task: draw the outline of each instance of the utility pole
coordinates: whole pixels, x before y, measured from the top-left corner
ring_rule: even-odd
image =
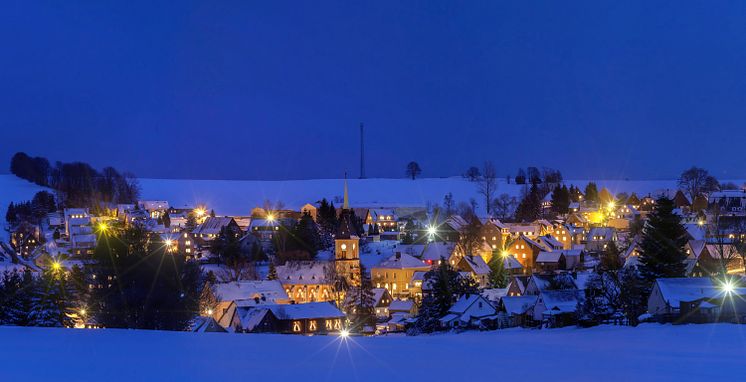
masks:
[[[360,179],[364,179],[365,177],[364,156],[364,124],[360,122]]]

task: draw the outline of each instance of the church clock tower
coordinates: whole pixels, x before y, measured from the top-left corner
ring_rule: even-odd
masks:
[[[344,189],[344,197],[342,210],[340,216],[340,222],[335,237],[335,266],[337,274],[346,281],[349,286],[360,286],[359,238],[355,230],[355,225],[352,220],[352,212],[349,207],[347,180],[345,176]]]

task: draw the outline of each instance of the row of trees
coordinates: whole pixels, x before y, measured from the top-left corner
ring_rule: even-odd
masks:
[[[46,158],[29,156],[21,151],[11,158],[11,172],[19,177],[40,185],[53,188],[58,194],[58,201],[66,207],[98,207],[103,203],[135,203],[140,193],[138,180],[131,173],[121,173],[112,167],[106,167],[99,172],[88,164],[81,162],[66,163],[56,162],[53,167]]]
[[[68,274],[57,268],[51,268],[40,275],[35,275],[29,270],[9,270],[0,275],[0,325],[33,326],[55,327],[72,326],[74,317],[84,310],[78,305],[78,297],[83,289],[79,282],[82,275],[80,268],[76,268]]]
[[[24,221],[30,223],[37,224],[49,213],[57,210],[57,207],[54,195],[46,191],[40,191],[35,194],[31,201],[16,203],[11,202],[7,209],[5,219],[12,227]]]

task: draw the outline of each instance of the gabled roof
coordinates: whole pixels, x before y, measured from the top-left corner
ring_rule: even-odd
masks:
[[[393,300],[389,306],[389,310],[390,312],[399,311],[404,311],[408,312],[412,310],[413,309],[415,305],[413,300],[400,300],[396,299],[398,300]]]
[[[197,234],[219,234],[221,229],[227,226],[232,223],[237,225],[234,220],[230,217],[207,217],[204,222],[196,227],[193,232]]]
[[[564,313],[576,312],[578,303],[583,299],[580,295],[581,292],[577,290],[545,290],[540,293],[539,297],[548,311],[558,311]]]
[[[342,210],[339,219],[339,224],[335,235],[335,239],[350,239],[358,237],[354,225],[351,220],[351,214],[349,210]]]
[[[456,314],[462,314],[466,313],[469,308],[476,303],[481,302],[483,303],[483,307],[487,306],[489,308],[494,311],[495,309],[493,305],[485,298],[478,294],[468,294],[460,297],[449,310],[449,313]],[[490,313],[494,315],[494,312]]]
[[[429,260],[434,262],[441,259],[441,257],[445,259],[449,259],[456,247],[454,243],[436,242],[432,242],[425,245],[424,246],[421,253],[421,259],[426,261]]]
[[[446,225],[457,231],[462,231],[460,230],[465,227],[469,224],[468,223],[464,218],[459,215],[452,215],[446,219],[444,223]]]
[[[279,280],[254,280],[250,281],[243,281],[224,283],[218,283],[214,285],[215,292],[220,301],[240,301],[247,300],[253,302],[258,300],[257,304],[270,304],[290,300],[285,290]]]
[[[276,269],[278,276],[278,280],[283,284],[329,284],[327,278],[330,267],[334,267],[334,264],[326,261],[288,261],[285,265],[277,266]]]
[[[655,282],[665,302],[670,306],[676,308],[680,307],[680,301],[689,302],[704,298],[718,298],[723,296],[723,292],[719,285],[716,285],[711,278],[705,277],[693,278],[659,278]],[[746,294],[746,288],[737,288],[733,293],[741,296]]]
[[[416,268],[414,269],[428,268],[429,266],[425,263],[419,259],[405,253],[397,253],[387,259],[374,268],[399,269],[407,269]]]
[[[490,268],[481,256],[464,256],[461,261],[467,266],[468,270],[476,275],[485,275],[490,273]]]
[[[283,320],[303,319],[326,318],[342,318],[346,316],[330,302],[312,302],[311,303],[297,304],[286,304],[270,305],[266,306],[278,319]]]
[[[543,251],[538,254],[536,261],[538,263],[558,263],[562,255],[562,252],[558,251],[550,252]]]
[[[532,295],[525,295],[523,296],[506,296],[502,297],[501,302],[506,312],[510,315],[520,315],[524,314],[536,304],[538,296]]]
[[[612,240],[613,236],[616,231],[613,227],[595,227],[591,228],[587,236],[588,240]],[[593,237],[603,237],[603,239],[593,239]]]

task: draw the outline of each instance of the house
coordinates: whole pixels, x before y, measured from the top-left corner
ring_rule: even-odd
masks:
[[[218,324],[212,317],[207,317],[201,316],[196,318],[192,324],[191,331],[198,333],[214,332],[221,333],[225,333],[228,331]]]
[[[249,281],[239,281],[223,283],[217,283],[213,285],[206,285],[203,299],[207,301],[216,301],[215,307],[209,307],[209,311],[201,313],[213,318],[225,327],[229,327],[228,321],[228,317],[233,316],[235,309],[241,306],[253,306],[271,304],[289,304],[291,301],[281,283],[277,280],[262,280],[260,281],[253,280]]]
[[[238,331],[255,333],[259,332],[270,333],[299,334],[327,334],[341,331],[343,327],[344,314],[330,302],[312,302],[301,304],[279,304],[262,306],[239,310],[241,324]]]
[[[65,232],[69,241],[71,254],[76,256],[93,254],[96,243],[96,237],[93,232],[91,216],[88,213],[86,209],[80,208],[64,208]]]
[[[390,315],[389,311],[389,307],[393,300],[391,296],[385,288],[373,288],[372,291],[373,304],[376,317],[380,320],[383,319],[388,319]],[[360,300],[359,295],[352,293],[354,294],[347,294],[343,303],[342,306],[349,306],[354,299],[358,305]]]
[[[315,205],[308,203],[304,205],[300,208],[301,215],[302,214],[308,214],[315,222],[317,219],[318,209]]]
[[[463,256],[456,265],[456,269],[463,271],[469,272],[472,276],[480,289],[486,288],[489,283],[490,268],[481,256]]]
[[[155,219],[163,216],[169,209],[169,203],[166,201],[138,201],[138,207],[142,210],[147,212],[150,218]]]
[[[531,276],[519,275],[515,275],[511,277],[511,280],[508,286],[508,296],[520,296],[526,294],[526,288],[530,280]]]
[[[10,235],[10,244],[15,251],[24,258],[28,258],[34,250],[42,244],[42,239],[39,226],[25,221],[23,221],[13,228]]]
[[[571,270],[576,268],[582,266],[584,259],[582,249],[571,249],[569,250],[557,250],[549,252],[543,251],[538,254],[536,261],[536,270],[539,272],[553,272],[561,270]]]
[[[369,209],[364,220],[365,225],[369,226],[373,224],[377,225],[382,239],[385,240],[394,240],[398,239],[399,226],[398,225],[399,220],[396,212],[392,209]]]
[[[412,286],[410,282],[415,272],[421,271],[425,272],[429,270],[430,266],[421,260],[405,253],[397,252],[392,256],[371,269],[371,273],[373,284],[378,288],[385,288],[395,298],[412,298],[410,288]]]
[[[509,229],[511,237],[515,239],[519,238],[523,236],[531,238],[535,238],[541,235],[541,226],[538,224],[510,224]]]
[[[234,219],[230,217],[208,217],[192,231],[192,237],[202,244],[208,243],[218,236],[223,229],[232,229],[237,234],[241,233],[240,228]]]
[[[536,303],[533,308],[533,321],[543,322],[544,327],[561,327],[573,324],[577,321],[576,313],[578,304],[583,302],[583,293],[576,289],[568,289],[564,290],[544,290],[539,293]]]
[[[533,317],[531,313],[532,308],[535,306],[539,296],[531,295],[527,295],[525,296],[519,295],[517,296],[505,296],[500,299],[498,306],[500,311],[507,314],[509,321],[509,326],[513,327],[520,326],[533,326]]]
[[[525,271],[529,271],[533,270],[536,257],[537,257],[540,252],[546,250],[544,246],[526,236],[522,235],[517,239],[510,243],[510,244],[506,250],[509,254],[519,261]]]
[[[746,288],[734,285],[726,287],[722,282],[708,277],[692,277],[690,278],[658,278],[654,284],[648,302],[648,313],[658,320],[665,322],[707,322],[737,318],[746,314],[746,304],[743,303],[746,296]]]
[[[282,284],[289,298],[296,303],[304,303],[320,301],[331,301],[335,299],[330,278],[334,271],[335,263],[324,261],[288,261],[286,264],[276,267],[278,279]]]
[[[440,319],[440,323],[443,327],[454,328],[483,328],[492,324],[497,317],[497,309],[486,299],[480,295],[476,294],[468,294],[460,297],[450,309],[446,315]]]
[[[503,248],[503,246],[508,240],[510,233],[509,227],[493,217],[488,219],[482,219],[482,225],[480,231],[483,241],[485,241],[491,250],[498,250]]]
[[[586,250],[593,252],[601,252],[605,250],[611,242],[617,242],[617,233],[615,228],[609,227],[593,227],[589,232],[586,238]]]
[[[410,299],[411,300],[393,300],[389,306],[389,310],[391,318],[383,325],[382,331],[391,332],[399,332],[404,330],[407,323],[417,315],[417,306],[414,301]]]

